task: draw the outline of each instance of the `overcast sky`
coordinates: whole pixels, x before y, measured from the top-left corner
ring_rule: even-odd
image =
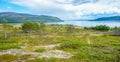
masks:
[[[4,12],[6,11],[13,12],[28,13],[32,14],[45,15],[55,16],[60,18],[63,19],[80,19],[95,18],[107,16],[112,16],[119,15],[120,13],[120,0],[0,0],[0,12]]]

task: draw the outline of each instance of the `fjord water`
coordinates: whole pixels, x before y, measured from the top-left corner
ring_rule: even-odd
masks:
[[[46,23],[49,24],[70,24],[79,26],[88,27],[99,25],[106,25],[112,27],[116,27],[114,26],[120,27],[120,21],[66,21],[62,22],[58,22]]]
[[[115,26],[120,27],[120,21],[65,21],[61,22],[50,22],[45,24],[64,24],[62,25],[67,24],[76,25],[76,26],[89,27],[99,25],[106,25],[112,27],[117,27]],[[21,25],[23,23],[10,23],[8,24],[15,25]],[[2,25],[1,23],[0,25]]]

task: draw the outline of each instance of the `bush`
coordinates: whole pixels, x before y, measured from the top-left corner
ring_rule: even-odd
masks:
[[[109,31],[110,29],[110,27],[105,25],[98,25],[100,26],[90,27],[90,29],[102,31]]]
[[[24,30],[26,32],[31,31],[35,31],[39,29],[39,24],[35,22],[24,22],[22,25],[22,30]]]

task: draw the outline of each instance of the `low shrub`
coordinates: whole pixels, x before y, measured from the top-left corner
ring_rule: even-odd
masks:
[[[0,62],[11,62],[17,59],[18,57],[18,56],[7,54],[3,54],[5,55],[0,55]]]
[[[89,29],[101,31],[109,31],[110,29],[110,27],[105,25],[97,25],[99,26],[91,27]]]
[[[38,48],[40,49],[36,49],[35,52],[42,52],[47,51],[43,48]]]

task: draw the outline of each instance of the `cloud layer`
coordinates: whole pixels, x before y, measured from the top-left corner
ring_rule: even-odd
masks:
[[[92,15],[97,15],[101,14],[106,15],[104,14],[110,15],[119,14],[120,12],[120,0],[12,0],[11,3],[15,4],[29,8],[35,13],[39,14],[50,15],[59,17],[63,19],[78,19],[87,17],[90,18],[94,18],[96,17]]]

